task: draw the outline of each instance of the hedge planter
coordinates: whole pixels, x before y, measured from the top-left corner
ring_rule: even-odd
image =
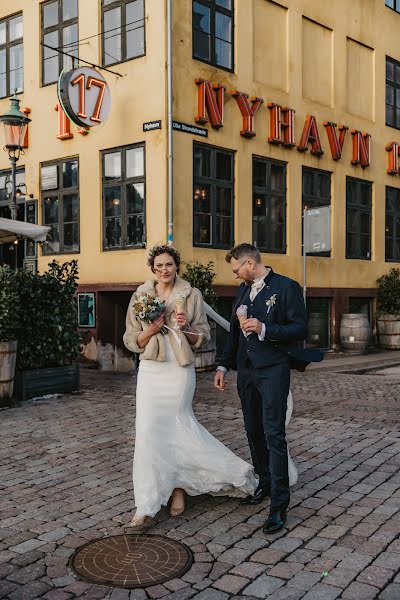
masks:
[[[15,370],[17,346],[17,341],[10,341],[6,342],[0,342],[0,403],[4,400],[8,400],[12,398],[13,392]]]
[[[377,317],[377,325],[379,340],[379,344],[382,348],[398,350],[400,349],[400,315],[389,314],[385,314]]]
[[[46,368],[31,370],[17,371],[15,378],[15,384],[14,388],[15,394],[19,400],[25,400],[50,394],[61,394],[79,391],[80,383],[80,373],[78,364],[74,364],[69,366]]]

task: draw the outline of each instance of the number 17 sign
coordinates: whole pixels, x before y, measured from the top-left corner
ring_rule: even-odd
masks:
[[[103,76],[96,70],[90,67],[80,67],[70,71],[60,73],[58,84],[58,97],[61,105],[65,113],[72,122],[81,127],[87,128],[96,126],[103,122],[107,119],[109,113],[111,101],[109,88],[107,83]]]

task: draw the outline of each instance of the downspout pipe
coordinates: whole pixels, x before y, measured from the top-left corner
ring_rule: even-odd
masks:
[[[167,110],[168,132],[168,195],[168,236],[167,240],[169,245],[173,245],[173,141],[172,137],[173,133],[172,124],[172,0],[167,0],[167,85]]]

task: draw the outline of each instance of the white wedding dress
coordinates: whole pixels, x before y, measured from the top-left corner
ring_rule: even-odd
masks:
[[[182,488],[189,495],[193,496],[207,493],[215,495],[224,495],[244,497],[254,492],[257,483],[252,466],[237,456],[206,430],[197,420],[193,412],[192,403],[196,382],[194,364],[183,367],[178,365],[167,335],[165,335],[166,355],[165,362],[146,360],[140,361],[137,383],[136,402],[136,433],[133,469],[133,477],[136,515],[153,517],[167,503],[175,488]]]

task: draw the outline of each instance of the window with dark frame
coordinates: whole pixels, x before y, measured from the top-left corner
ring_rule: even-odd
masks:
[[[226,70],[232,71],[234,67],[233,36],[234,16],[233,0],[193,0],[192,5],[192,36],[193,58],[213,65]]]
[[[0,99],[23,91],[23,20],[22,13],[4,19],[0,21]]]
[[[234,155],[232,151],[195,143],[193,157],[193,245],[217,248],[230,248],[233,244],[234,220]]]
[[[347,177],[346,180],[346,258],[351,259],[356,259],[371,260],[371,229],[372,207],[372,183],[363,180]]]
[[[386,186],[386,207],[385,230],[385,261],[390,262],[400,262],[400,189]]]
[[[122,249],[136,247],[144,247],[146,242],[145,231],[145,148],[144,144],[139,144],[103,151],[102,155],[103,183],[103,250]]]
[[[302,216],[304,210],[331,205],[331,173],[329,172],[302,166]],[[307,253],[307,255],[315,256],[330,257],[332,252],[313,253]],[[302,217],[302,244],[303,242],[303,215]]]
[[[400,0],[385,0],[385,5],[390,8],[394,10],[399,13],[400,13]]]
[[[386,125],[399,129],[400,129],[400,62],[399,62],[386,56]]]
[[[47,85],[57,82],[60,73],[63,69],[67,70],[73,68],[73,57],[78,58],[78,0],[50,0],[42,3],[41,8],[41,36],[42,44],[47,45],[42,47],[42,85]],[[65,55],[50,48],[57,48],[70,55]]]
[[[43,249],[43,254],[63,254],[78,253],[80,249],[79,234],[79,164],[78,157],[55,162],[42,164],[41,171],[42,223],[51,227],[48,242]]]
[[[102,0],[102,58],[104,66],[108,66],[140,57],[145,55],[145,27],[144,0]]]
[[[259,157],[253,157],[252,165],[253,197],[253,243],[263,252],[286,254],[286,163],[276,161]]]

